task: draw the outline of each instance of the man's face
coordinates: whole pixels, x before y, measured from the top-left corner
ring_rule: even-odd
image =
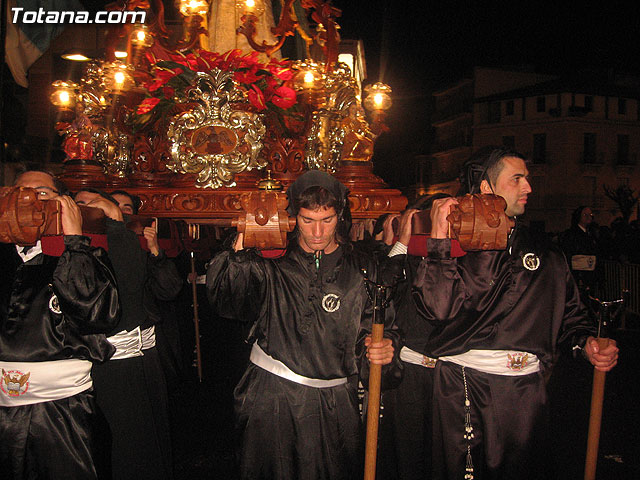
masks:
[[[297,224],[299,232],[298,240],[299,244],[304,251],[310,253],[321,250],[327,253],[333,252],[338,246],[335,236],[338,219],[335,208],[319,207],[318,209],[312,210],[301,207],[297,215]]]
[[[52,177],[44,172],[29,171],[24,173],[17,178],[15,184],[17,186],[27,187],[35,189],[38,193],[38,198],[42,200],[48,200],[59,196],[59,192],[57,191]]]
[[[88,205],[91,201],[100,196],[99,194],[92,192],[84,191],[80,191],[75,195],[74,199],[77,205]]]
[[[591,208],[587,207],[582,210],[580,220],[579,219],[579,224],[586,228],[588,226],[592,223],[593,219],[593,214]]]
[[[133,203],[132,199],[128,196],[123,194],[112,194],[113,198],[117,201],[117,203],[121,210],[124,214],[133,215],[134,211]]]
[[[532,190],[527,178],[529,173],[523,159],[516,157],[505,157],[501,160],[503,163],[503,167],[493,187],[493,193],[504,198],[507,204],[505,212],[510,217],[520,215],[524,213],[528,196]],[[482,193],[491,193],[491,190],[485,180],[481,187]]]

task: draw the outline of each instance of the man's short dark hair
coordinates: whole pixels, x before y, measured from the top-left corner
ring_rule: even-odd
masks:
[[[480,193],[480,186],[483,180],[487,180],[492,187],[494,187],[498,177],[504,166],[503,159],[507,157],[515,157],[526,161],[525,156],[508,146],[486,146],[475,152],[465,163],[462,168],[459,178],[461,186],[458,195],[463,195],[469,193]]]
[[[131,194],[124,190],[115,190],[111,192],[112,196],[117,194],[129,197],[131,201],[133,209],[133,213],[134,215],[138,214],[139,209],[142,203],[140,198],[136,195]]]
[[[16,175],[14,182],[14,186],[18,179],[24,174],[33,172],[46,174],[51,177],[56,191],[60,195],[70,195],[70,192],[66,185],[61,180],[57,178],[56,174],[49,170],[41,168],[30,168],[25,165],[20,165],[17,170]]]
[[[328,190],[320,186],[314,186],[307,189],[294,199],[295,208],[298,212],[300,208],[315,210],[322,207],[335,209],[337,213],[340,213],[342,206],[342,201],[336,198],[334,194]]]
[[[98,189],[91,187],[84,187],[77,191],[74,195],[74,200],[80,192],[87,192],[97,194],[113,203],[114,203],[117,207],[118,203],[110,194]]]
[[[301,207],[314,211],[320,208],[334,208],[338,218],[338,222],[336,228],[336,240],[340,243],[344,243],[348,241],[348,227],[350,227],[350,223],[345,222],[343,216],[345,199],[339,199],[330,191],[320,186],[312,186],[303,191],[303,192],[292,200],[298,213]]]

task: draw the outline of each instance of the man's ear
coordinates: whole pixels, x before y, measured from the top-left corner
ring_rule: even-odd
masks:
[[[480,187],[480,193],[485,194],[491,194],[494,192],[493,191],[488,181],[485,179],[486,180],[482,180]]]

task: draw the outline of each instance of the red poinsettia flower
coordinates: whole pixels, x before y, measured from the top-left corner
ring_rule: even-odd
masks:
[[[239,83],[246,84],[252,84],[257,82],[262,77],[256,76],[257,66],[247,71],[242,71],[238,70],[234,72],[234,80]]]
[[[239,58],[242,54],[242,51],[239,49],[233,49],[224,54],[218,66],[221,70],[231,71],[239,66]]]
[[[169,54],[170,61],[177,63],[186,67],[189,67],[189,62],[188,62],[186,57],[182,54]]]
[[[296,104],[296,94],[294,89],[282,86],[275,89],[274,93],[270,101],[275,105],[283,109],[287,109],[291,107]]]
[[[250,102],[253,106],[259,110],[263,110],[266,109],[266,104],[263,92],[255,85],[251,85],[251,89],[248,93],[248,98]]]
[[[165,85],[163,88],[163,93],[165,97],[165,98],[172,99],[175,93],[175,89],[171,87]]]
[[[142,115],[147,113],[154,109],[156,105],[160,102],[160,98],[152,97],[144,100],[138,107],[136,111],[137,115]]]
[[[255,51],[240,57],[236,59],[238,63],[236,68],[250,68],[255,67],[262,66],[258,59],[259,52]]]
[[[282,81],[286,81],[290,80],[294,77],[295,73],[291,68],[283,68],[279,66],[269,63],[267,67],[270,73]]]
[[[155,91],[161,87],[162,87],[172,78],[183,73],[183,69],[177,68],[173,70],[163,69],[157,69],[155,72],[155,76],[154,80],[150,83],[144,86],[151,92]]]

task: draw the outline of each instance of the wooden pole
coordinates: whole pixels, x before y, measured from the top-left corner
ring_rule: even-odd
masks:
[[[365,453],[365,465],[364,480],[375,480],[376,472],[377,449],[379,420],[382,365],[376,364],[369,364],[369,371],[367,418],[366,436]],[[386,292],[386,288],[379,285],[375,285],[374,290],[374,297],[372,300],[374,307],[373,312],[371,341],[373,343],[382,342],[384,335],[384,309]]]
[[[191,282],[192,286],[194,322],[195,334],[196,356],[198,377],[200,382],[202,382],[202,371],[201,348],[200,343],[199,320],[198,311],[197,288],[197,281],[196,283],[197,276],[195,267],[194,252],[190,252],[191,274]]]
[[[606,372],[601,371],[594,369],[592,393],[586,455],[585,466],[584,480],[595,480],[596,476],[597,457],[598,453],[601,424]],[[598,344],[600,349],[604,349],[608,344],[608,338],[597,338]]]
[[[368,396],[366,436],[365,455],[365,469],[364,480],[374,480],[376,475],[377,448],[380,404],[381,382],[381,372],[382,366],[377,364],[370,364]],[[383,341],[384,324],[374,324],[372,328],[372,343]]]

